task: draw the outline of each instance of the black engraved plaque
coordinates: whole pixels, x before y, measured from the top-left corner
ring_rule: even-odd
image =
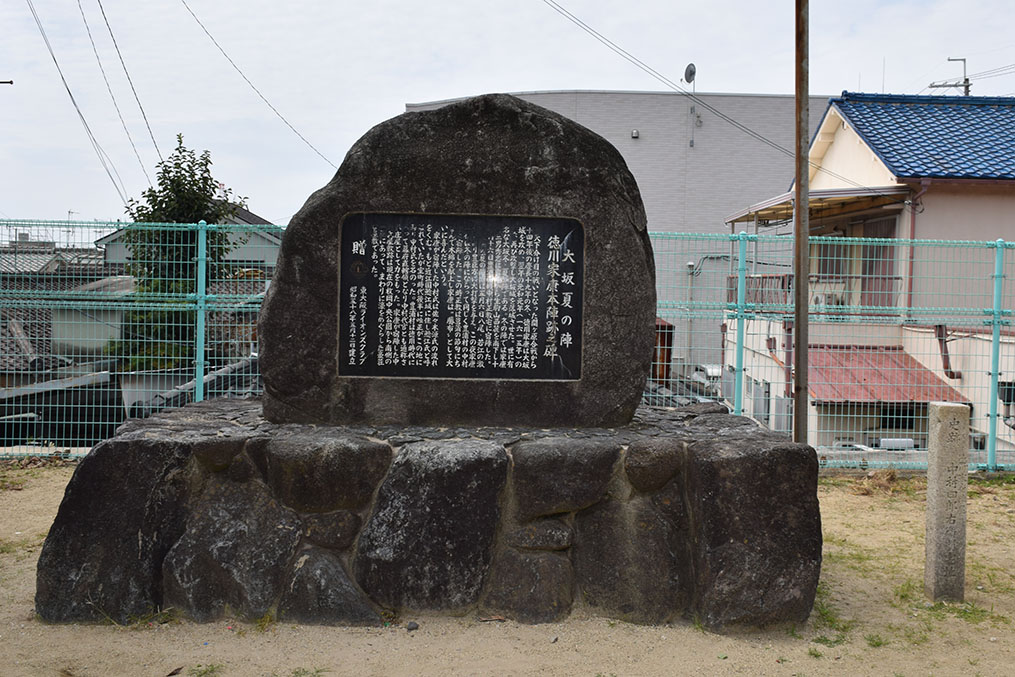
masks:
[[[582,225],[575,219],[514,216],[349,213],[341,223],[338,373],[343,376],[378,376],[444,378],[577,380],[581,377],[584,238]]]

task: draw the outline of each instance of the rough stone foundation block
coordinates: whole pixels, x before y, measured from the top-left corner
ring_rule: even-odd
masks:
[[[589,506],[604,496],[621,448],[616,442],[599,440],[553,437],[532,441],[520,442],[511,449],[514,464],[512,488],[514,492],[518,518],[523,521],[542,516],[575,511]]]
[[[301,512],[326,512],[338,509],[356,509],[366,505],[389,466],[393,454],[390,446],[358,436],[342,434],[340,430],[333,429],[328,431],[315,431],[311,434],[282,432],[270,438],[260,439],[250,444],[249,452],[255,463],[261,470],[274,495],[290,508]]]
[[[300,542],[301,528],[297,515],[274,500],[261,483],[241,484],[213,477],[195,508],[184,533],[168,553],[162,567],[165,590],[165,603],[200,621],[212,620],[222,616],[227,606],[233,611],[249,619],[256,619],[264,615],[277,601],[288,565]]]
[[[812,608],[822,557],[822,540],[817,494],[817,460],[812,447],[791,442],[787,437],[758,430],[752,434],[728,435],[716,438],[707,435],[688,445],[686,455],[686,495],[693,548],[694,594],[690,612],[708,627],[716,628],[736,624],[764,625],[784,621],[805,622]]]
[[[279,606],[279,617],[285,621],[314,624],[365,625],[376,626],[382,624],[382,618],[369,600],[348,576],[339,558],[324,549],[313,548],[298,555],[294,564],[290,579],[286,585]]]
[[[573,552],[576,584],[585,602],[602,614],[635,623],[661,623],[682,615],[686,609],[690,588],[690,572],[685,545],[688,536],[686,521],[676,514],[683,508],[679,499],[660,510],[650,498],[639,496],[628,501],[609,499],[578,513],[575,520],[576,536]]]
[[[492,547],[500,515],[499,500],[507,476],[508,458],[502,445],[483,441],[457,440],[413,443],[403,446],[379,491],[373,511],[360,536],[354,566],[356,580],[371,598],[387,608],[436,609],[454,609],[474,604],[478,598],[492,555]]]
[[[496,430],[427,427],[341,430],[324,426],[275,426],[259,416],[257,402],[218,399],[126,424],[116,438],[95,447],[76,470],[39,559],[36,606],[45,621],[115,620],[120,623],[169,605],[200,621],[228,612],[256,618],[275,607],[292,622],[374,625],[382,608],[404,613],[413,609],[447,609],[457,613],[500,613],[527,623],[564,619],[579,593],[594,613],[650,624],[695,615],[711,628],[804,620],[811,609],[820,565],[821,539],[816,490],[817,462],[813,449],[709,408],[702,411],[641,409],[631,425],[615,430]],[[341,477],[331,451],[302,454],[292,441],[319,450],[351,433],[383,439],[413,437],[422,440],[401,446],[382,482],[380,478],[391,452],[385,447],[343,460],[338,466],[363,478]],[[333,478],[340,495],[364,496],[380,480],[376,494],[347,501],[363,507],[298,513],[284,503],[321,508],[334,504],[320,478],[299,478],[310,497],[292,496],[299,483],[285,480],[288,464]],[[267,470],[269,440],[283,440],[294,451],[274,454],[275,474]],[[509,455],[502,444],[475,438],[501,438],[511,436],[515,466],[507,489]]]
[[[542,551],[520,552],[507,547],[493,564],[487,595],[481,606],[488,612],[501,614],[524,623],[542,623],[560,621],[568,616],[572,608],[574,579],[572,565],[565,554]]]
[[[36,611],[45,621],[58,622],[102,620],[108,617],[121,624],[163,607],[161,561],[184,530],[187,501],[197,479],[190,466],[191,455],[187,447],[167,438],[151,440],[118,438],[100,443],[78,466],[67,488],[57,516],[48,534],[40,556],[37,571]]]
[[[567,549],[572,545],[574,536],[572,528],[559,519],[549,518],[528,523],[513,530],[505,539],[508,545],[524,550],[547,550],[554,551]]]

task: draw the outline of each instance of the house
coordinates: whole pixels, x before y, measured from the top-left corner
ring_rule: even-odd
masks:
[[[991,321],[995,282],[1007,310],[1015,297],[1015,251],[992,244],[997,238],[1015,240],[1015,98],[888,95],[845,92],[830,100],[810,145],[810,187],[809,360],[809,442],[820,447],[920,447],[926,444],[927,403],[936,399],[970,404],[973,448],[977,448],[990,433]],[[732,231],[760,233],[747,278],[747,302],[758,304],[744,336],[744,384],[752,396],[744,398],[746,412],[779,429],[789,429],[790,366],[792,361],[792,275],[775,236],[792,233],[793,194],[788,191],[744,208],[725,219]],[[1010,325],[999,330],[999,364],[1003,380],[1015,378],[1015,336]],[[996,449],[1015,449],[1015,430],[998,424]],[[725,360],[728,375],[736,344],[732,321],[727,321]],[[1001,260],[1003,277],[995,277],[996,261]],[[972,242],[949,245],[945,239]]]
[[[271,272],[275,267],[282,236],[283,228],[273,224],[244,208],[238,206],[235,212],[225,225],[250,226],[255,227],[227,231],[228,235],[227,245],[229,249],[221,259],[232,269],[241,268],[249,268]],[[107,266],[119,266],[121,270],[131,258],[125,239],[128,229],[121,228],[95,241],[95,245],[103,251],[104,261]]]

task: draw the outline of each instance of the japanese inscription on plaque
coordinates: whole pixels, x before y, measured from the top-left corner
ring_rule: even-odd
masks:
[[[575,219],[509,216],[352,213],[343,218],[340,241],[339,375],[370,376],[578,380],[581,374],[582,303],[584,236],[582,225]]]

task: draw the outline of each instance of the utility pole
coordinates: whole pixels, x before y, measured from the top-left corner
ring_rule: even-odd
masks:
[[[953,62],[957,62],[961,61],[963,65],[963,77],[961,81],[948,81],[934,82],[928,85],[929,88],[962,88],[964,96],[970,96],[970,90],[971,84],[966,72],[966,58],[956,58],[948,57],[946,61]]]
[[[796,166],[794,212],[794,337],[793,392],[793,441],[807,443],[808,393],[808,349],[809,247],[808,242],[809,224],[809,0],[796,0],[796,86],[795,97],[796,119]]]

